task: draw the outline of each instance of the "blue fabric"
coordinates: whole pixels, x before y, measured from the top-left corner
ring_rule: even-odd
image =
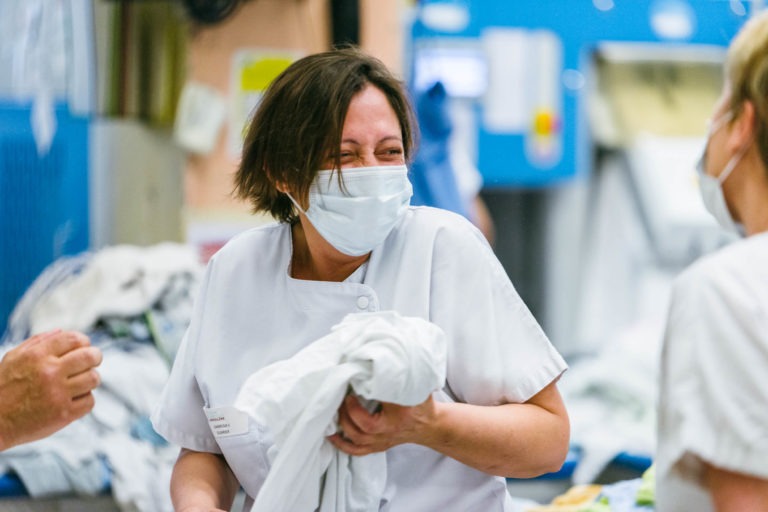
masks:
[[[13,458],[8,464],[19,478],[30,496],[37,498],[73,493],[80,495],[95,496],[105,491],[109,484],[109,478],[105,471],[104,461],[98,458],[88,459],[77,467],[72,467],[64,461],[57,454],[48,452],[39,452]]]
[[[28,492],[20,478],[14,473],[7,473],[4,475],[0,476],[0,498],[7,497],[27,496]]]
[[[421,132],[420,143],[415,157],[410,166],[410,177],[413,187],[413,195],[410,203],[416,206],[423,205],[446,209],[467,217],[468,213],[460,195],[455,176],[455,172],[450,160],[449,139],[452,129],[448,108],[446,90],[442,83],[436,82],[433,86],[415,95],[416,113]]]

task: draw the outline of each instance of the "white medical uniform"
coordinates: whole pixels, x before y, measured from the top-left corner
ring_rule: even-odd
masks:
[[[369,261],[344,282],[297,280],[290,276],[292,246],[290,225],[278,224],[255,228],[235,237],[211,259],[191,323],[180,350],[160,404],[153,415],[155,429],[173,443],[195,451],[222,453],[247,494],[256,495],[268,471],[266,455],[271,436],[261,425],[249,424],[247,431],[237,436],[213,437],[203,408],[217,408],[233,404],[244,381],[257,369],[276,361],[288,358],[310,343],[329,333],[331,327],[351,312],[391,310],[432,321],[445,331],[448,351],[446,388],[435,395],[438,400],[487,405],[526,401],[558,377],[567,367],[516,292],[503,269],[479,231],[457,214],[426,207],[412,207],[383,243],[372,251]],[[490,476],[423,446],[406,444],[387,450],[388,475],[380,510],[396,512],[506,511],[512,509],[504,478]]]
[[[703,461],[723,469],[768,479],[768,232],[739,241],[697,262],[679,276],[674,285],[662,355],[656,483],[657,512],[684,511],[706,512],[713,510],[712,502],[701,481]]]

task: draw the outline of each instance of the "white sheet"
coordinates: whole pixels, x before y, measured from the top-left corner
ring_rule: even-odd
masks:
[[[350,388],[358,395],[366,399],[411,406],[421,403],[444,385],[446,370],[446,345],[443,332],[435,325],[419,318],[403,317],[392,311],[347,315],[330,333],[299,352],[292,358],[275,363],[258,371],[245,381],[234,406],[249,415],[256,423],[268,426],[276,442],[268,453],[271,464],[270,471],[255,501],[253,511],[314,511],[319,505],[321,512],[339,512],[376,511],[386,482],[386,458],[383,452],[361,457],[351,457],[337,450],[325,439],[337,430],[337,410]],[[320,503],[320,484],[325,473],[324,485]]]
[[[33,334],[57,328],[84,331],[91,329],[99,318],[106,316],[119,316],[128,317],[138,315],[150,309],[166,290],[172,277],[184,273],[196,275],[202,270],[196,254],[189,246],[168,242],[152,246],[142,247],[123,245],[104,248],[93,256],[87,267],[80,273],[72,276],[49,293],[41,297],[30,312],[30,329]]]

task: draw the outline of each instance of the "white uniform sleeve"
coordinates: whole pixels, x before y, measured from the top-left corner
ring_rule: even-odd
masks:
[[[195,376],[195,362],[200,328],[204,318],[205,305],[209,281],[212,270],[210,263],[195,302],[192,319],[175,358],[170,377],[163,391],[162,397],[151,418],[154,429],[171,443],[196,451],[221,453],[209,426],[203,408],[205,404]]]
[[[671,467],[685,458],[688,466],[692,455],[719,467],[768,479],[768,378],[768,305],[753,292],[761,287],[760,283],[749,282],[742,273],[709,265],[696,267],[695,271],[683,274],[674,287],[665,341],[663,414],[676,420],[664,423],[670,431],[660,431],[660,437],[676,439],[680,444],[678,460],[668,461]],[[694,477],[701,467],[687,467]]]
[[[480,405],[496,405],[504,403],[520,403],[526,401],[558,377],[568,366],[554,348],[514,288],[502,266],[480,232],[468,222],[461,222],[456,229],[443,229],[436,237],[433,263],[431,319],[446,331],[448,338],[448,371],[447,380],[450,394],[459,401]]]

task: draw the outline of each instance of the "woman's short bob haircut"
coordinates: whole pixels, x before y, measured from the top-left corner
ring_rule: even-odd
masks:
[[[761,160],[768,170],[768,11],[762,11],[749,20],[742,28],[732,42],[729,48],[725,65],[725,78],[730,90],[730,107],[735,117],[740,114],[745,102],[749,102],[753,105],[755,113],[755,141],[758,146]]]
[[[334,169],[341,169],[339,153],[344,122],[351,99],[369,83],[385,94],[400,123],[405,159],[409,159],[413,151],[416,121],[403,84],[387,68],[382,62],[355,48],[343,48],[307,56],[294,62],[270,84],[251,120],[244,143],[242,159],[235,176],[235,193],[237,197],[250,201],[254,212],[264,212],[283,222],[294,222],[298,217],[288,196],[277,189],[277,184],[281,183],[293,191],[297,200],[305,198],[316,175],[330,159],[334,160]]]

